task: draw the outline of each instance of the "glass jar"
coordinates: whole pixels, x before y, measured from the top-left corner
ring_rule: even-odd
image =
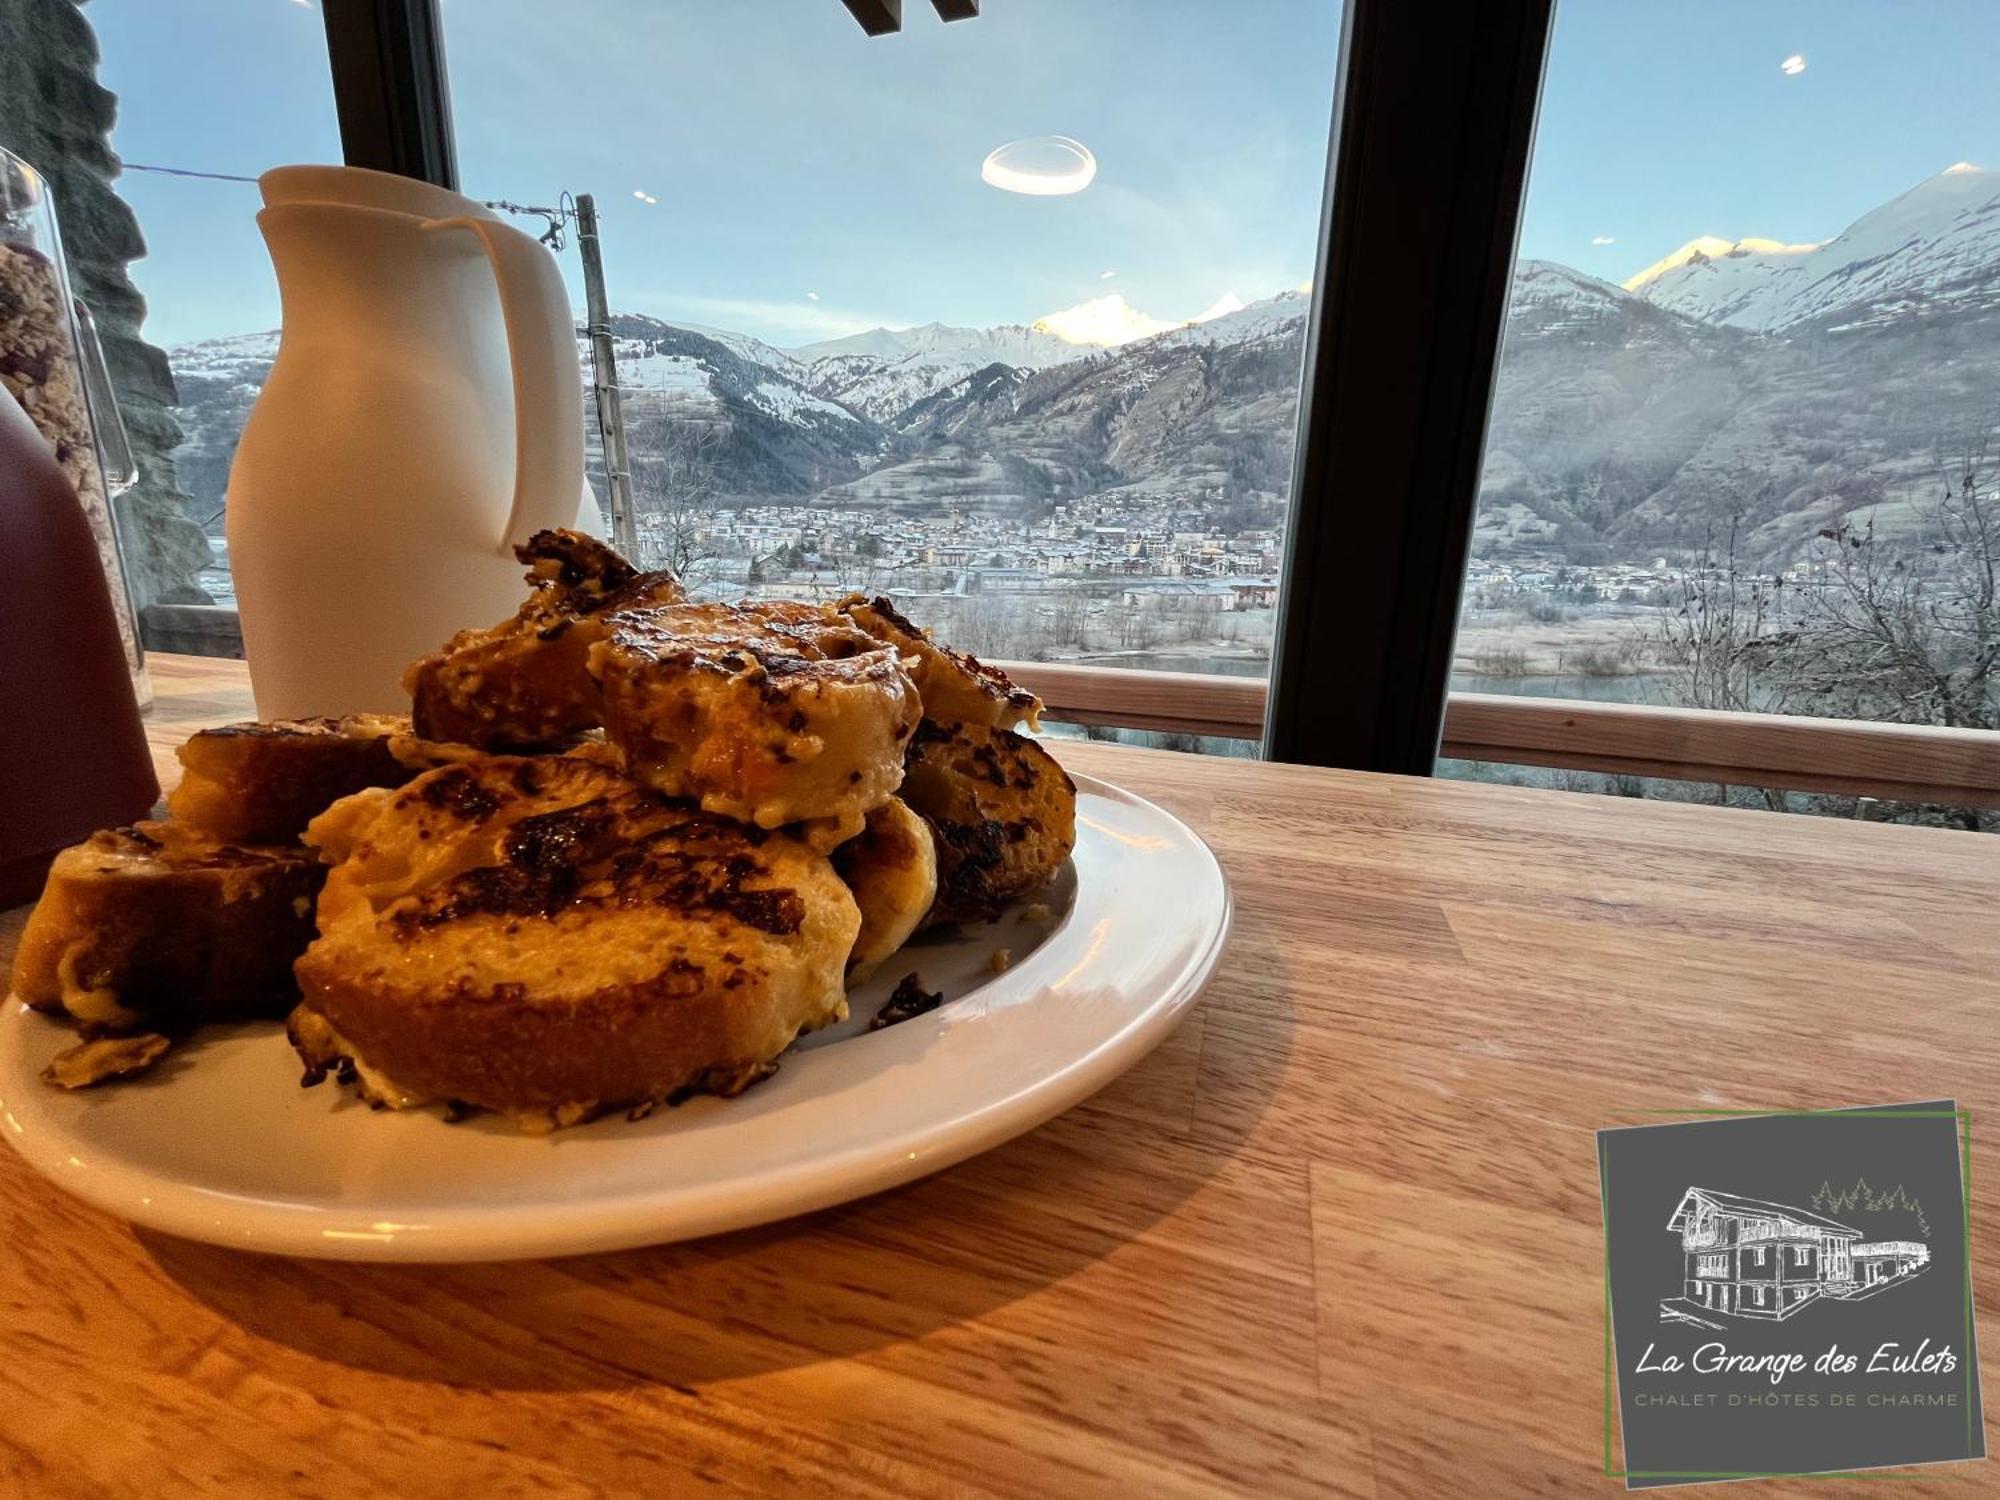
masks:
[[[143,709],[153,700],[111,501],[137,480],[127,439],[89,313],[72,295],[51,194],[46,180],[29,164],[0,147],[0,386],[21,405],[52,449],[63,472],[82,503],[107,578],[136,696]]]

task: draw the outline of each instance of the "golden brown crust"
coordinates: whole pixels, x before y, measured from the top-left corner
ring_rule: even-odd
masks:
[[[22,1000],[38,1009],[67,1012],[91,1028],[125,1030],[144,1018],[169,1028],[227,1015],[284,1014],[295,995],[290,966],[313,935],[313,900],[325,869],[298,847],[233,846],[172,823],[141,823],[126,829],[102,831],[56,857],[42,899],[28,920],[16,956],[12,987]]]
[[[864,831],[833,851],[833,865],[860,908],[861,926],[846,965],[848,986],[858,985],[903,947],[924,921],[936,898],[938,879],[934,838],[927,823],[901,800],[894,798],[868,814]]]
[[[602,542],[572,530],[540,531],[515,552],[528,569],[529,595],[515,615],[493,627],[460,631],[439,650],[409,666],[403,684],[412,697],[415,732],[424,737],[496,749],[556,748],[602,723],[598,691],[586,668],[590,648],[602,638],[604,622],[620,609],[676,602],[686,597],[672,571],[642,573]]]
[[[1075,786],[1059,764],[1036,742],[1011,731],[974,725],[943,726],[926,719],[910,743],[902,799],[930,822],[937,840],[938,894],[930,921],[941,922],[991,918],[1005,905],[1048,884],[1068,856],[1075,841]]]
[[[859,924],[858,910],[826,860],[787,833],[765,833],[657,796],[598,759],[563,757],[494,757],[432,771],[399,791],[366,793],[332,809],[308,835],[340,859],[320,906],[321,935],[296,965],[303,998],[292,1028],[309,1066],[347,1056],[390,1102],[449,1100],[516,1115],[568,1120],[754,1074],[806,1030],[845,1015],[841,970]]]
[[[394,786],[417,773],[397,756],[392,746],[410,735],[410,720],[398,716],[365,714],[334,718],[246,722],[199,731],[175,752],[185,771],[167,802],[175,821],[229,842],[261,844],[294,842],[310,820],[339,798],[371,786]]]
[[[900,613],[887,597],[853,594],[832,607],[874,638],[901,651],[921,697],[924,717],[942,724],[968,723],[1007,729],[1022,723],[1039,728],[1040,698],[1015,684],[1002,670],[938,642]]]
[[[830,831],[825,846],[858,832],[865,814],[891,797],[902,776],[903,750],[919,719],[918,696],[896,652],[812,605],[778,601],[747,605],[684,605],[622,613],[611,620],[607,638],[592,651],[591,669],[602,685],[606,728],[635,778],[669,796],[697,800],[704,809],[765,828],[822,820]]]

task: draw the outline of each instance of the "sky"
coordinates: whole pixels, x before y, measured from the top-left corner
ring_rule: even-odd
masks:
[[[443,0],[463,189],[477,197],[548,203],[563,189],[597,195],[613,307],[745,332],[787,348],[880,325],[1021,323],[1114,292],[1152,319],[1185,320],[1229,293],[1250,301],[1311,278],[1338,46],[1337,0],[986,0],[979,19],[945,26],[922,0],[906,0],[903,33],[869,40],[835,0]],[[2000,96],[1986,75],[2000,48],[2000,0],[1561,0],[1541,113],[1520,251],[1618,281],[1700,234],[1815,242],[1954,161],[2000,166]],[[114,147],[127,162],[250,176],[278,163],[340,159],[318,0],[90,0],[106,85],[121,96]],[[249,185],[128,171],[119,184],[150,240],[135,274],[152,305],[148,335],[164,345],[277,326],[278,304]],[[1080,139],[1099,164],[1091,185],[1071,196],[1027,197],[984,184],[979,163],[995,146],[1048,133]],[[579,302],[573,249],[563,263]]]

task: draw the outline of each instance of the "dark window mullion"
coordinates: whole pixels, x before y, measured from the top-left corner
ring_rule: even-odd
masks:
[[[346,164],[413,177],[456,190],[458,176],[437,0],[323,0],[334,93]]]
[[[1264,751],[1274,759],[1429,775],[1440,739],[1490,401],[1554,0],[1347,0],[1320,256],[1309,323],[1297,460]]]

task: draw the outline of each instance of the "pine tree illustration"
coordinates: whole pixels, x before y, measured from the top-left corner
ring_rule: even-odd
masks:
[[[1834,1189],[1827,1180],[1813,1193],[1810,1201],[1815,1211],[1832,1215],[1861,1212],[1872,1213],[1903,1211],[1913,1215],[1923,1236],[1928,1240],[1931,1230],[1921,1204],[1900,1182],[1888,1192],[1878,1192],[1869,1185],[1864,1177],[1859,1177],[1851,1189]]]

